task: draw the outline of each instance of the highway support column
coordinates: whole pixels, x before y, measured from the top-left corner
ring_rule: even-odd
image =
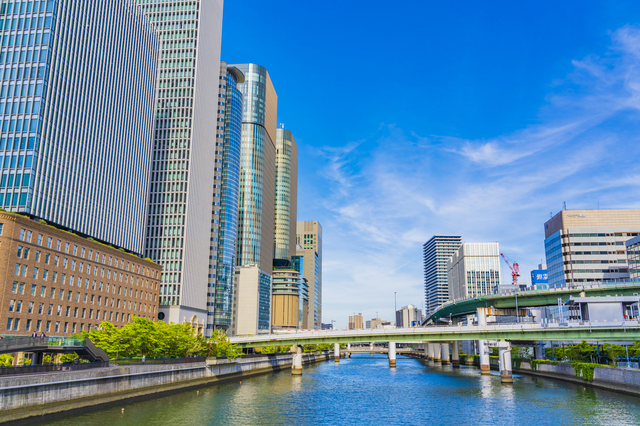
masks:
[[[434,349],[434,360],[433,358],[434,363],[439,364],[441,363],[441,344],[437,343],[432,345]]]
[[[335,363],[339,363],[340,359],[340,343],[334,343],[334,357]]]
[[[434,361],[434,353],[435,349],[434,348],[435,344],[431,343],[429,343],[427,344],[428,348],[428,361]]]
[[[429,358],[429,346],[428,342],[424,342],[424,358],[427,359]]]
[[[460,359],[459,355],[460,355],[459,345],[459,341],[453,341],[452,346],[452,367],[455,368],[459,368],[460,366]]]
[[[447,343],[443,343],[439,346],[441,346],[441,361],[443,365],[449,365],[450,363],[450,354],[449,356],[450,351],[450,347],[448,341]]]
[[[498,345],[499,351],[499,365],[501,377],[501,382],[504,384],[508,384],[513,383],[512,370],[511,350],[511,346],[509,342],[504,341],[500,341]]]
[[[302,347],[298,346],[292,346],[291,351],[293,354],[292,373],[290,374],[295,375],[302,375],[302,358],[303,360],[302,351]]]
[[[480,363],[481,375],[490,375],[490,366],[489,349],[486,340],[478,340],[478,346],[480,359]],[[487,308],[477,308],[478,326],[482,327],[487,325],[486,316],[487,312]]]
[[[390,368],[395,368],[396,366],[396,343],[394,342],[389,342],[388,345],[388,350],[389,364]]]

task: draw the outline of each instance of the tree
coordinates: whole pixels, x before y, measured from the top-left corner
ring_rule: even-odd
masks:
[[[566,354],[570,361],[586,362],[592,362],[593,356],[595,353],[595,348],[585,341],[582,341],[580,344],[568,347],[566,350]]]
[[[14,360],[13,356],[6,354],[2,354],[4,355],[0,355],[0,366],[3,367],[11,367],[13,364],[13,360]]]
[[[221,330],[215,330],[211,337],[208,341],[209,356],[225,356],[229,359],[234,359],[240,357],[242,354],[241,350],[235,345],[231,344],[229,340],[226,336],[226,333]]]

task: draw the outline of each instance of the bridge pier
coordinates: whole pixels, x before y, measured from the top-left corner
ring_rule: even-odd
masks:
[[[455,368],[459,368],[460,364],[460,360],[459,356],[460,354],[459,345],[459,341],[453,341],[452,348],[452,367]]]
[[[501,341],[499,344],[499,365],[501,377],[501,383],[506,384],[513,383],[512,370],[511,350],[511,346],[509,342],[505,342]]]
[[[424,353],[423,355],[425,359],[428,359],[429,357],[429,343],[425,342],[424,343]]]
[[[434,360],[433,358],[434,363],[439,364],[441,363],[441,344],[435,343],[437,344],[432,344],[434,351]]]
[[[370,344],[370,355],[373,355],[374,345],[374,344],[372,341]]]
[[[449,365],[450,363],[450,356],[449,354],[450,350],[449,343],[444,343],[440,345],[441,347],[441,361],[443,365]]]
[[[302,347],[298,346],[294,346],[290,348],[292,353],[293,353],[292,374],[293,375],[302,375],[302,362],[303,358],[302,353]]]
[[[389,364],[390,368],[395,368],[396,366],[396,343],[394,342],[389,342],[388,345],[388,350]]]
[[[533,347],[534,351],[534,359],[544,359],[544,344],[541,342],[536,342]]]
[[[340,343],[334,343],[334,359],[336,364],[339,363],[340,359]]]
[[[435,350],[434,348],[435,344],[431,343],[429,343],[427,344],[428,348],[428,361],[434,361],[434,354]]]
[[[480,357],[480,363],[481,375],[490,375],[490,367],[489,350],[486,340],[478,340],[479,353]],[[477,308],[477,312],[478,326],[485,327],[487,324],[486,318],[487,308]]]
[[[347,350],[346,357],[351,358],[351,344],[349,343],[347,343]]]

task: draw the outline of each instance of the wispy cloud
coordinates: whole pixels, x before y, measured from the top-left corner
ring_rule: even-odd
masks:
[[[640,153],[640,28],[628,26],[611,33],[611,47],[605,53],[573,61],[574,70],[552,89],[540,108],[539,123],[515,132],[482,140],[470,140],[439,135],[423,137],[388,125],[370,138],[338,148],[324,148],[319,151],[324,163],[321,174],[332,190],[324,200],[324,320],[337,319],[343,326],[348,314],[361,310],[370,318],[385,306],[384,318],[391,318],[393,311],[393,293],[398,292],[398,305],[423,303],[422,244],[435,233],[460,233],[466,241],[499,241],[502,249],[519,262],[523,271],[533,269],[544,255],[542,226],[551,211],[558,211],[565,200],[570,208],[622,208],[640,206],[640,167],[637,163]]]

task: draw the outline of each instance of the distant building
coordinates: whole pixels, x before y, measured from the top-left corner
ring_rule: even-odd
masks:
[[[386,326],[395,326],[395,323],[393,322],[386,321],[379,318],[375,318],[370,320],[366,321],[366,329],[372,329],[383,328]]]
[[[349,316],[348,329],[351,330],[355,330],[364,329],[363,315],[360,312],[359,314],[351,316]]]
[[[500,255],[498,243],[463,243],[452,257],[448,260],[447,264],[449,285],[449,294],[450,300],[457,300],[480,296],[494,293],[494,289],[500,284]]]
[[[640,280],[640,236],[629,239],[626,242],[627,259],[629,268],[629,274],[630,278],[636,280]]]
[[[422,311],[413,305],[407,305],[396,311],[396,326],[400,328],[404,328],[413,327],[420,324],[422,320]]]
[[[582,283],[622,279],[630,278],[626,249],[626,241],[640,234],[640,209],[621,209],[619,210],[563,210],[545,223],[545,249],[548,271],[549,287],[556,288]]]
[[[333,324],[330,324],[322,323],[321,329],[324,330],[333,330]]]
[[[425,291],[425,314],[428,316],[449,299],[448,277],[447,270],[447,261],[457,250],[463,241],[461,235],[436,235],[423,245],[424,278],[425,277],[424,289]]]
[[[300,324],[301,294],[301,288],[300,273],[291,266],[291,262],[284,260],[275,260],[273,270],[272,302],[271,303],[271,324],[274,329],[294,329],[298,328]]]
[[[303,276],[307,279],[308,283],[309,307],[307,316],[304,322],[304,329],[320,329],[322,322],[322,248],[323,233],[322,227],[318,221],[298,221],[296,227],[296,240],[297,246],[296,255],[304,257],[304,269]]]
[[[131,321],[133,316],[158,320],[158,303],[162,266],[120,250],[14,213],[0,212],[0,306],[0,323],[4,334],[28,335],[34,332],[55,336],[67,336],[98,327],[104,320],[120,327]],[[204,318],[199,326],[204,329]]]
[[[274,259],[289,259],[296,254],[297,222],[297,186],[298,164],[298,149],[294,138],[291,132],[283,128],[278,128],[276,134],[276,175],[275,198]]]
[[[531,271],[531,290],[544,290],[549,288],[548,279],[548,273],[546,264],[539,264],[538,269]]]

